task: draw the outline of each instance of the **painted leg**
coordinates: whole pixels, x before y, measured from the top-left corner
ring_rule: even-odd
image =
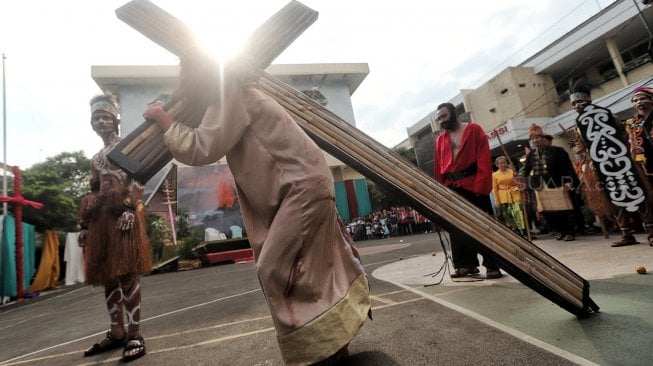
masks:
[[[124,347],[122,361],[128,362],[141,357],[146,354],[145,342],[140,333],[140,311],[141,297],[139,277],[138,274],[131,274],[120,279],[123,292],[123,300],[128,323],[127,332],[127,339]]]
[[[127,318],[127,335],[131,337],[140,335],[140,311],[141,299],[140,284],[138,274],[132,274],[121,278],[121,284],[125,314]]]
[[[109,331],[107,331],[105,338],[97,342],[90,348],[83,353],[85,357],[91,356],[118,348],[123,346],[125,341],[126,336],[124,326],[124,319],[122,301],[122,291],[117,280],[105,286],[105,299],[110,319],[111,326]]]
[[[111,335],[116,339],[123,339],[125,336],[125,330],[123,306],[123,295],[122,290],[118,281],[115,281],[105,287],[105,298],[111,324]]]

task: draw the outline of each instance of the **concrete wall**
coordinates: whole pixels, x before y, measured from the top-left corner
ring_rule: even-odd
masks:
[[[306,80],[292,80],[289,84],[299,91],[312,91],[315,87],[325,98],[326,96],[327,104],[323,106],[350,124],[355,126],[355,119],[353,111],[353,106],[351,102],[351,98],[348,91],[348,87],[346,81],[342,80],[323,81],[317,86],[314,82]]]
[[[121,133],[123,136],[131,132],[143,122],[142,114],[147,104],[153,101],[162,94],[170,94],[174,91],[174,87],[170,85],[152,84],[146,85],[119,85],[110,86],[109,89],[119,97],[121,106],[122,121],[121,126]],[[355,121],[352,104],[345,81],[334,82],[322,84],[318,90],[327,98],[326,108],[347,122],[355,126]],[[300,83],[296,85],[292,84],[295,89],[302,90],[310,90],[314,87],[309,83]]]
[[[148,104],[152,102],[163,94],[172,94],[174,87],[167,85],[155,85],[132,85],[120,87],[117,93],[121,104],[121,135],[124,136],[128,134],[144,122],[142,114]]]
[[[489,130],[510,119],[521,117],[529,118],[549,116],[554,114],[557,108],[555,103],[556,93],[553,81],[548,75],[541,75],[535,74],[532,68],[509,67],[490,80],[474,90],[468,91],[464,97],[466,110],[471,113],[472,120],[480,124],[484,129]]]

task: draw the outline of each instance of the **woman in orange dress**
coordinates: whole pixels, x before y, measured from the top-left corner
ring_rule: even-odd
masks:
[[[495,206],[505,224],[524,235],[525,226],[524,223],[524,216],[521,203],[521,194],[518,186],[514,179],[514,175],[513,170],[509,169],[507,159],[501,155],[495,160],[495,164],[499,169],[492,174],[493,192]]]

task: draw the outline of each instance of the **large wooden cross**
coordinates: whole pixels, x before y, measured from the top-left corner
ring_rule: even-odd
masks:
[[[14,196],[0,196],[0,202],[8,202],[14,204],[15,234],[15,254],[17,285],[17,300],[22,300],[24,296],[24,284],[23,251],[23,247],[22,212],[23,206],[33,207],[37,209],[43,208],[45,204],[25,199],[21,192],[21,181],[20,170],[18,166],[11,167],[14,177]]]
[[[382,145],[315,102],[309,97],[263,71],[274,58],[257,59],[256,47],[248,47],[249,52],[246,64],[258,66],[259,85],[288,111],[308,135],[312,137],[321,148],[355,169],[369,179],[393,192],[422,214],[449,231],[463,234],[470,246],[499,263],[501,267],[518,280],[578,317],[583,317],[600,309],[589,296],[589,282],[542,250],[438,182],[398,154]],[[117,10],[118,17],[154,41],[179,56],[193,38],[188,27],[173,16],[145,0],[135,0]],[[152,163],[163,147],[161,130],[146,122],[124,139],[123,145],[117,146],[109,157],[136,179],[144,182],[156,172],[145,172]],[[276,42],[275,32],[284,32],[295,27],[301,16],[282,17],[278,15],[289,7],[300,13],[312,13],[300,3],[293,1],[254,33],[252,44],[266,44],[269,56],[279,54],[298,34],[285,38],[286,42]],[[180,100],[172,100],[165,106],[174,115],[202,115],[205,111],[185,111]],[[172,158],[168,153],[158,164],[160,168]],[[286,19],[279,23],[274,23],[280,19]],[[258,32],[262,27],[267,31]],[[140,149],[140,153],[132,153]]]

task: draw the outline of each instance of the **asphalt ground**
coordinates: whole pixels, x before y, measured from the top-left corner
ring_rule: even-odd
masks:
[[[653,365],[653,276],[635,274],[635,268],[641,264],[653,270],[653,247],[644,244],[615,248],[608,246],[617,237],[587,236],[572,242],[561,242],[544,236],[534,242],[590,282],[590,295],[602,310],[586,319],[579,319],[507,275],[496,280],[475,279],[471,282],[453,282],[446,274],[438,285],[439,277],[430,276],[442,266],[444,258],[438,236],[430,233],[358,242],[369,279],[373,301],[373,321],[368,320],[349,347],[351,355],[339,364],[346,365]],[[141,331],[146,340],[148,355],[130,363],[136,365],[283,365],[274,330],[253,266],[249,263],[220,265],[193,270],[144,276],[141,283],[143,291]],[[73,285],[41,293],[38,297],[0,307],[0,365],[77,365],[120,364],[120,349],[85,359],[82,355],[84,350],[104,335],[109,324],[101,288]]]

